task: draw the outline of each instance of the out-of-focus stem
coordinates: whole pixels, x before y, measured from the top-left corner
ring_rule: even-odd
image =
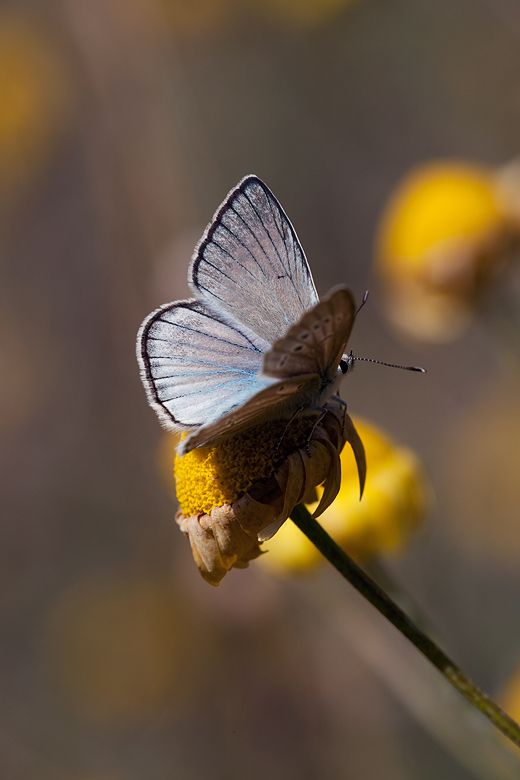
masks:
[[[292,512],[291,519],[332,565],[416,647],[452,684],[462,695],[483,713],[499,729],[520,748],[520,726],[512,719],[486,694],[475,685],[457,666],[397,605],[334,541],[314,518],[310,514],[304,505],[300,504]]]

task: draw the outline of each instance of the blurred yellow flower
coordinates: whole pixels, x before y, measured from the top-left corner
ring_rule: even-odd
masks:
[[[187,35],[194,36],[212,33],[219,29],[227,26],[231,12],[236,0],[154,0],[166,19],[171,32],[175,35]]]
[[[112,576],[86,578],[77,582],[62,594],[52,606],[45,619],[44,634],[44,660],[56,691],[75,712],[82,717],[102,724],[127,721],[146,716],[169,701],[184,703],[200,676],[200,658],[194,665],[189,660],[197,655],[194,649],[201,640],[174,597],[170,583],[149,578],[127,576],[119,578]]]
[[[173,34],[196,36],[211,34],[228,27],[231,20],[245,14],[249,19],[254,11],[270,20],[297,29],[304,29],[327,23],[338,17],[345,8],[358,0],[251,0],[245,3],[240,0],[154,0]]]
[[[398,185],[382,215],[376,243],[376,271],[383,282],[389,316],[400,331],[417,338],[434,341],[450,340],[459,334],[471,316],[475,303],[488,286],[493,277],[499,274],[520,239],[520,211],[510,208],[514,187],[509,187],[508,194],[503,184],[503,172],[460,161],[440,161],[418,166]],[[516,178],[516,198],[520,191]]]
[[[356,417],[355,424],[364,444],[367,460],[367,476],[364,494],[360,502],[354,461],[350,449],[346,448],[341,455],[342,477],[340,490],[334,502],[320,517],[320,523],[342,548],[357,560],[366,559],[376,555],[397,552],[403,549],[412,533],[423,518],[427,508],[430,488],[417,458],[410,450],[398,446],[373,425]],[[268,554],[262,557],[260,563],[271,569],[284,572],[301,571],[311,568],[322,559],[317,550],[293,523],[286,523],[266,547]]]
[[[451,543],[467,557],[472,557],[479,565],[484,561],[489,565],[517,569],[520,557],[519,510],[519,495],[520,383],[518,374],[499,374],[484,394],[468,403],[465,410],[454,418],[449,426],[445,426],[438,444],[438,479],[442,489],[446,512],[443,516],[445,525],[444,531],[451,539]]]
[[[30,21],[4,13],[0,18],[0,205],[14,197],[27,181],[40,167],[45,160],[63,122],[68,106],[70,95],[61,61],[51,42],[40,33]]]
[[[275,17],[288,24],[299,27],[310,27],[328,22],[337,17],[345,7],[352,4],[354,0],[257,0],[261,6]]]

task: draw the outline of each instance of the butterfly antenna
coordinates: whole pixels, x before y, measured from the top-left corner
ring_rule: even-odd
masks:
[[[407,366],[392,364],[386,362],[368,358],[361,358],[352,356],[354,360],[362,360],[362,361],[378,363],[378,364],[405,370],[427,373],[425,368],[414,366]]]
[[[369,296],[369,292],[370,291],[366,290],[363,297],[362,301],[357,310],[355,316],[356,317],[367,301],[367,300]]]
[[[358,357],[353,356],[352,349],[348,356],[344,355],[340,362],[339,366],[343,374],[353,370],[356,361],[362,361],[375,363],[404,370],[426,373],[426,369],[415,366],[407,366],[392,364],[382,361],[374,359]],[[355,314],[355,319],[357,316],[367,301],[369,296],[369,290],[366,290],[362,300]]]
[[[344,375],[349,371],[353,370],[355,361],[360,361],[371,362],[390,367],[398,368],[399,369],[427,373],[425,368],[414,366],[407,366],[392,364],[383,361],[361,357],[355,357],[351,352],[346,358],[344,357],[340,362],[340,367]]]

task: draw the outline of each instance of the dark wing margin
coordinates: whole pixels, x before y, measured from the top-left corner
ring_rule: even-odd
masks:
[[[311,272],[296,233],[282,207],[268,187],[257,176],[249,175],[244,178],[228,195],[213,217],[195,251],[188,274],[188,281],[196,297],[203,300],[212,308],[219,312],[224,312],[272,344],[284,335],[290,326],[298,322],[304,312],[314,307],[318,299]]]
[[[216,415],[224,415],[259,389],[257,373],[261,365],[264,345],[259,339],[224,320],[198,300],[188,300],[166,304],[150,314],[142,324],[137,337],[137,355],[142,379],[149,402],[165,428],[176,431],[182,428],[192,429],[201,426]]]

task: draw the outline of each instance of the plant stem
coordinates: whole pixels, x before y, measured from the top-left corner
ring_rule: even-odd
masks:
[[[441,649],[425,634],[413,622],[381,588],[363,572],[360,568],[334,541],[311,515],[303,504],[298,504],[292,512],[291,519],[332,565],[418,649],[452,684],[469,701],[486,715],[489,720],[520,748],[520,726],[498,707],[496,703],[473,683]]]

